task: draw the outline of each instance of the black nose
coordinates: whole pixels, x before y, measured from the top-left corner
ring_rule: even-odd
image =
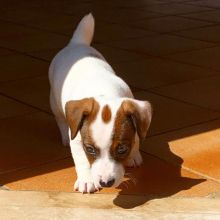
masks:
[[[107,182],[102,182],[104,181],[100,180],[100,182],[99,182],[102,187],[110,187],[114,184],[115,180],[116,179],[112,179]]]

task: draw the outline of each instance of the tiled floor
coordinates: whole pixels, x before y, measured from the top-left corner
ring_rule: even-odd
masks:
[[[212,195],[220,192],[220,61],[220,2],[216,0],[129,0],[125,1],[75,0],[19,1],[2,1],[0,12],[0,60],[1,64],[0,85],[0,185],[13,190],[59,191],[72,192],[76,176],[73,163],[69,149],[61,145],[60,136],[48,104],[49,88],[47,73],[50,61],[57,51],[67,43],[76,24],[84,14],[92,11],[96,19],[96,32],[93,46],[100,50],[120,76],[130,84],[137,98],[150,100],[154,108],[154,118],[147,137],[141,148],[144,159],[144,163],[142,167],[127,171],[137,183],[133,183],[127,176],[126,181],[116,189],[101,190],[99,193],[152,195],[157,197],[174,196],[203,196]]]

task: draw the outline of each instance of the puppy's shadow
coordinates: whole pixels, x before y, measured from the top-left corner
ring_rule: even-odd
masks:
[[[172,153],[167,145],[166,149],[167,153],[171,155],[169,156],[176,161],[174,162],[178,162],[178,166],[175,166],[153,156],[149,154],[142,152],[142,154],[144,161],[140,168],[129,169],[126,171],[130,179],[122,183],[121,185],[117,188],[121,190],[117,196],[114,200],[114,204],[118,206],[126,209],[130,209],[143,204],[154,198],[161,198],[171,196],[176,194],[181,191],[189,189],[192,187],[205,181],[205,179],[197,179],[186,177],[181,177],[181,169],[180,167],[183,162],[181,158]],[[130,196],[127,195],[134,195]]]

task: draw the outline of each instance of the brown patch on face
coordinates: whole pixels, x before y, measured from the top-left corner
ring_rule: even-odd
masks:
[[[66,119],[70,127],[71,131],[71,139],[74,139],[80,129],[80,131],[82,139],[82,143],[88,159],[90,163],[92,163],[100,153],[98,148],[95,147],[95,144],[91,136],[90,131],[90,127],[91,123],[95,120],[99,110],[99,105],[95,99],[93,98],[84,98],[86,99],[79,100],[75,100],[67,102],[65,107],[66,113]],[[96,155],[88,154],[86,150],[86,146],[92,146],[94,147],[96,151]]]
[[[91,165],[93,163],[100,154],[100,150],[99,148],[95,146],[95,143],[91,135],[90,127],[91,127],[92,122],[96,119],[98,112],[100,108],[98,102],[94,101],[93,109],[92,110],[90,114],[85,118],[80,131],[82,139],[82,143],[87,157]],[[86,147],[89,147],[87,146],[92,146],[95,150],[96,153],[92,155],[93,154],[89,154],[86,150]]]
[[[117,113],[115,121],[113,133],[112,144],[110,151],[110,153],[113,159],[119,162],[125,162],[130,153],[135,141],[135,134],[136,132],[135,127],[130,116],[131,115],[126,114],[126,112],[123,107],[123,103]],[[120,154],[119,151],[121,150],[118,150],[124,147],[128,148],[127,149],[127,150],[124,154]]]
[[[123,110],[124,108],[125,113],[131,117],[136,129],[141,142],[142,141],[145,139],[147,132],[148,128],[150,124],[151,117],[152,111],[150,103],[146,101],[142,101],[142,105],[141,107],[136,103],[130,100],[127,100],[122,103]]]
[[[111,111],[108,105],[106,105],[103,107],[102,114],[102,118],[105,123],[108,123],[111,119],[111,114],[112,116]]]

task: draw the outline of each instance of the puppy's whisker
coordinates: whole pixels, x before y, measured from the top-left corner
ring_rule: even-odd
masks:
[[[125,173],[125,176],[129,178],[127,181],[127,183],[131,183],[130,182],[134,184],[135,185],[137,185],[137,180],[133,175],[132,173]]]
[[[121,183],[124,184],[124,185],[128,190],[129,186],[127,181],[125,181]]]

